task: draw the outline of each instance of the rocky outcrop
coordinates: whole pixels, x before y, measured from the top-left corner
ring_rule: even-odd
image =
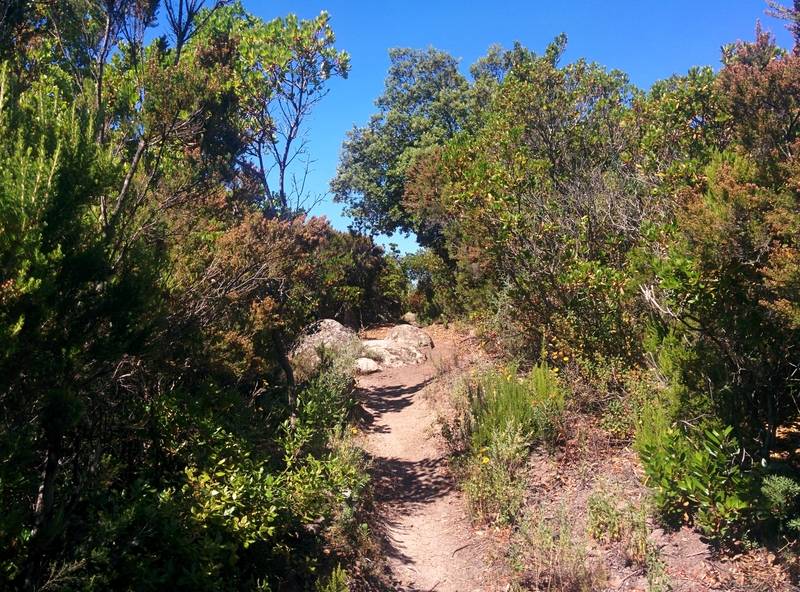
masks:
[[[408,365],[425,363],[430,350],[433,346],[433,342],[429,335],[421,329],[408,325],[400,325],[391,329],[385,339],[363,341],[364,352],[371,358],[378,361],[383,368],[393,368]]]
[[[361,349],[361,343],[356,333],[335,320],[329,319],[324,319],[313,324],[306,328],[303,333],[297,340],[289,355],[292,366],[296,374],[300,377],[309,376],[319,365],[321,361],[319,352],[321,348],[337,355],[344,353],[359,354]]]
[[[290,362],[295,373],[300,380],[312,375],[321,362],[320,350],[325,349],[333,355],[347,354],[355,357],[354,370],[359,374],[370,374],[384,369],[424,363],[434,345],[432,339],[424,330],[412,325],[399,325],[390,329],[384,339],[361,341],[353,330],[332,319],[325,319],[310,325],[297,340],[289,355]]]

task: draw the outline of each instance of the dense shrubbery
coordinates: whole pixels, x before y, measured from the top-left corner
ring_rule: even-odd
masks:
[[[769,531],[763,510],[772,472],[798,475],[795,449],[783,450],[797,420],[800,270],[800,143],[800,37],[792,53],[777,47],[770,35],[757,28],[755,41],[724,47],[720,72],[698,67],[639,91],[623,74],[583,60],[561,65],[566,39],[559,36],[541,56],[519,46],[505,52],[495,48],[472,69],[472,79],[453,79],[449,62],[432,51],[394,62],[384,95],[378,116],[362,131],[383,139],[393,121],[415,121],[414,129],[438,132],[405,136],[388,151],[366,155],[361,149],[359,129],[344,147],[343,168],[335,183],[338,198],[370,213],[361,218],[365,225],[415,230],[426,249],[407,261],[418,278],[412,304],[425,315],[466,316],[482,324],[523,367],[537,363],[543,347],[559,351],[584,408],[603,415],[603,424],[621,438],[638,430],[642,459],[662,511],[694,523],[713,538],[728,539],[759,522]],[[391,100],[401,86],[414,94],[414,104]],[[391,189],[374,171],[392,169]],[[800,16],[789,8],[781,13],[797,22]],[[592,388],[608,396],[584,396]]]
[[[521,498],[519,475],[532,444],[554,445],[560,435],[564,400],[553,374],[562,368],[581,408],[602,414],[602,424],[621,439],[633,432],[658,507],[667,519],[689,522],[723,542],[745,531],[796,538],[799,516],[796,448],[786,446],[799,417],[797,357],[800,332],[800,38],[791,54],[758,29],[755,41],[724,47],[721,70],[695,69],[639,91],[623,74],[583,60],[563,65],[563,35],[539,55],[517,45],[510,52],[494,48],[464,77],[452,57],[438,51],[395,50],[379,114],[348,138],[333,189],[368,230],[415,231],[427,250],[402,259],[385,255],[368,236],[337,231],[304,211],[302,183],[291,166],[307,160],[300,129],[332,76],[347,76],[349,57],[336,49],[327,14],[304,22],[292,16],[266,23],[236,4],[188,0],[18,3],[0,21],[0,501],[0,583],[8,589],[240,589],[299,588],[342,589],[347,577],[340,566],[365,539],[358,517],[366,499],[363,460],[343,429],[352,400],[348,360],[331,361],[298,385],[286,352],[304,325],[325,315],[355,326],[392,317],[408,304],[425,319],[468,316],[483,326],[530,375],[493,374],[471,383],[450,438],[463,454],[470,500],[479,516],[510,521]],[[159,9],[164,11],[169,34],[147,43]]]
[[[209,10],[196,1],[124,2],[21,3],[0,34],[0,300],[0,585],[3,589],[138,590],[312,589],[318,579],[328,589],[343,589],[345,576],[340,568],[365,541],[359,517],[366,499],[364,459],[347,439],[345,425],[352,402],[351,360],[333,362],[302,384],[296,384],[285,352],[303,326],[325,314],[356,325],[396,314],[406,286],[398,263],[363,236],[335,231],[325,220],[304,215],[289,164],[305,157],[296,135],[330,77],[347,75],[348,57],[335,49],[327,14],[305,22],[292,17],[267,23],[246,13],[238,3],[217,3]],[[158,9],[170,35],[145,44]]]

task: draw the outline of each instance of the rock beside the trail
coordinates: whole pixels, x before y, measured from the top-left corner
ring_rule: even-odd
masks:
[[[390,329],[385,339],[361,341],[353,330],[332,319],[326,319],[317,322],[306,328],[296,342],[288,355],[293,368],[299,379],[310,376],[321,362],[319,351],[321,347],[335,354],[347,353],[356,356],[355,371],[360,374],[370,374],[379,371],[383,368],[395,368],[400,366],[422,364],[427,360],[427,351],[434,346],[432,339],[423,329],[407,324],[396,326]]]
[[[328,350],[334,354],[338,354],[350,351],[356,354],[360,349],[360,341],[356,333],[335,320],[325,319],[314,323],[305,329],[291,350],[289,356],[294,371],[301,377],[310,375],[317,368],[321,361],[319,353],[320,347]]]
[[[421,329],[408,325],[400,325],[391,329],[384,340],[367,340],[363,341],[364,352],[370,357],[379,361],[381,366],[385,368],[394,368],[407,365],[423,364],[427,358],[427,350],[433,347],[433,342],[429,335]]]
[[[410,325],[398,325],[390,330],[386,338],[388,340],[408,344],[412,344],[417,347],[428,347],[432,348],[434,344],[430,336],[423,330],[418,327]]]
[[[380,371],[380,367],[377,362],[369,358],[358,358],[355,363],[356,372],[363,375],[366,374],[371,374]]]
[[[406,312],[401,318],[402,321],[411,325],[418,326],[418,318],[416,314],[412,312]]]
[[[421,364],[426,360],[426,356],[415,346],[398,342],[382,339],[384,340],[367,340],[363,341],[365,353],[375,360],[379,360],[382,367],[387,368],[393,368],[415,364]]]

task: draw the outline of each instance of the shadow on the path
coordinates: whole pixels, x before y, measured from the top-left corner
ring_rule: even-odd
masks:
[[[371,432],[386,433],[391,430],[385,425],[378,425],[381,419],[385,414],[399,412],[413,404],[413,397],[431,383],[433,379],[432,377],[415,384],[406,386],[400,385],[392,385],[376,387],[368,387],[360,389],[360,394],[359,398],[361,402],[360,408],[357,414],[359,419],[366,431]]]
[[[375,486],[375,501],[389,504],[391,510],[403,514],[411,513],[416,505],[428,503],[449,493],[453,489],[454,485],[447,472],[445,458],[425,459],[417,461],[408,461],[390,457],[374,457],[372,478]]]
[[[371,517],[370,528],[377,536],[382,553],[386,558],[409,567],[413,570],[414,559],[406,554],[397,542],[397,534],[403,529],[408,527],[403,518],[414,513],[422,505],[427,504],[447,495],[454,489],[454,484],[446,468],[446,461],[444,457],[424,459],[417,461],[408,461],[393,457],[373,456],[371,461],[374,490],[374,500],[382,509]],[[395,582],[393,590],[405,592],[429,592],[408,583]]]
[[[371,456],[374,499],[381,509],[370,518],[370,528],[377,534],[382,553],[386,558],[413,568],[414,562],[397,543],[397,534],[404,528],[409,528],[402,518],[413,514],[421,506],[432,502],[449,494],[456,487],[446,467],[446,457],[428,458],[413,461],[389,456]],[[369,433],[389,433],[391,429],[385,420],[385,416],[392,413],[399,413],[414,404],[414,397],[433,381],[431,377],[409,385],[399,384],[364,386],[359,390],[360,407],[358,413],[362,428]],[[405,584],[396,583],[397,589],[409,592],[422,592],[421,589]]]

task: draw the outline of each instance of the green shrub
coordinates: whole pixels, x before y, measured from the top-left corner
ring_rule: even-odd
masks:
[[[347,419],[354,403],[353,357],[351,352],[343,352],[336,356],[325,356],[316,374],[301,387],[297,395],[297,416],[282,423],[285,467],[285,490],[291,512],[305,525],[315,525],[328,548],[332,548],[342,555],[350,555],[364,542],[359,520],[369,480],[366,457],[363,451],[353,444],[346,429]]]
[[[282,442],[288,462],[305,454],[323,454],[333,433],[344,425],[355,403],[354,391],[355,385],[352,370],[356,353],[347,349],[334,354],[321,348],[318,352],[321,360],[313,375],[306,380],[298,389],[296,396],[296,414],[282,423]]]
[[[340,565],[337,565],[330,575],[318,581],[315,588],[315,592],[349,592],[350,588],[347,581],[347,575],[344,569],[342,569]]]
[[[744,525],[752,508],[753,476],[742,470],[738,462],[740,449],[735,439],[731,436],[732,428],[728,427],[721,430],[710,428],[688,435],[672,426],[655,438],[650,436],[638,448],[649,483],[654,489],[654,501],[663,516],[670,522],[684,521],[693,523],[705,534],[721,542],[730,541]]]
[[[550,448],[554,447],[563,430],[564,397],[555,375],[547,365],[541,365],[533,368],[527,377],[520,377],[513,368],[502,373],[496,372],[488,373],[479,380],[467,385],[467,398],[469,406],[468,427],[471,449],[477,450],[490,445],[496,436],[509,429],[517,429],[524,440],[530,445],[541,443]]]
[[[800,483],[786,476],[778,475],[769,475],[762,480],[761,491],[766,512],[766,518],[771,521],[777,522],[779,532],[782,534],[789,530],[800,533],[800,511],[798,507],[798,499],[800,495]]]
[[[501,523],[513,522],[524,500],[524,468],[530,448],[538,443],[553,448],[563,432],[564,414],[564,398],[556,376],[548,366],[535,366],[526,377],[519,376],[515,369],[488,372],[478,378],[467,381],[464,387],[460,414],[454,421],[443,426],[443,433],[452,448],[462,455],[461,466],[469,507],[475,519]]]
[[[636,418],[633,411],[626,405],[626,401],[619,398],[612,398],[606,407],[602,415],[600,423],[601,427],[612,436],[616,438],[624,438],[629,436],[636,424]]]
[[[590,535],[597,540],[608,542],[618,542],[626,533],[624,527],[625,512],[618,508],[614,498],[604,491],[595,491],[589,498],[587,504],[587,528]]]
[[[523,472],[529,445],[518,427],[510,426],[503,430],[494,434],[491,442],[471,455],[466,463],[464,487],[470,512],[477,520],[503,524],[513,523],[524,501],[525,483],[523,477]]]
[[[454,317],[463,310],[457,302],[454,292],[454,280],[453,271],[441,257],[429,249],[422,249],[417,252],[408,254],[401,259],[400,263],[408,282],[412,285],[405,303],[410,310],[418,315],[421,321],[431,321],[444,317]]]
[[[657,400],[656,394],[663,389],[652,372],[637,368],[628,369],[618,360],[609,360],[601,359],[602,364],[593,364],[592,372],[588,377],[580,376],[576,380],[583,380],[586,388],[597,391],[595,396],[600,398],[601,408],[600,426],[612,437],[624,441],[631,441],[635,436],[637,427],[643,420],[644,414],[652,412],[651,408]]]

